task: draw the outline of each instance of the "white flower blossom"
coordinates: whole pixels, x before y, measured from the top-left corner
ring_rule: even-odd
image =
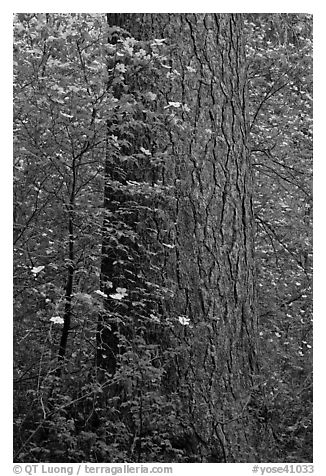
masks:
[[[64,319],[62,317],[58,316],[54,316],[49,320],[55,324],[64,324]]]
[[[122,288],[118,287],[116,290],[116,293],[110,295],[111,298],[117,300],[121,300],[128,294],[126,288]]]
[[[126,68],[124,64],[122,63],[120,63],[116,65],[116,70],[123,73],[126,72]]]
[[[190,319],[185,316],[179,316],[178,319],[181,325],[182,324],[184,326],[185,326],[189,325],[190,321]]]

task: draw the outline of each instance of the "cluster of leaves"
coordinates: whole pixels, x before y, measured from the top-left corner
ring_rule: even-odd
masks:
[[[171,246],[162,208],[169,207],[169,191],[164,176],[169,159],[159,146],[160,135],[168,133],[166,127],[180,127],[179,113],[185,107],[176,102],[160,104],[155,86],[160,75],[168,69],[163,40],[139,41],[120,28],[111,26],[104,14],[20,14],[15,17],[14,92],[15,157],[14,170],[15,376],[15,439],[16,461],[174,461],[179,462],[206,461],[207,454],[191,438],[192,423],[188,416],[199,419],[189,398],[193,368],[189,357],[193,339],[192,326],[187,316],[172,316],[163,320],[160,302],[168,300],[171,291],[159,283],[160,265]],[[311,456],[311,240],[311,122],[311,19],[303,15],[247,15],[246,22],[250,82],[251,146],[256,182],[255,196],[257,277],[262,382],[265,389],[264,400],[251,409],[271,433],[270,459],[310,460]],[[58,361],[58,348],[65,324],[68,328],[68,344]],[[205,400],[205,388],[200,396],[191,396]],[[174,81],[170,71],[166,81]]]
[[[142,444],[152,460],[162,436],[155,436],[161,426],[171,425],[171,414],[160,400],[159,388],[162,371],[155,362],[157,345],[147,345],[144,336],[150,322],[158,320],[152,305],[160,293],[142,272],[157,252],[139,240],[140,233],[149,226],[149,219],[164,190],[159,172],[164,156],[155,152],[154,133],[161,119],[151,111],[157,96],[150,88],[164,59],[159,41],[148,44],[136,41],[127,34],[109,26],[104,15],[72,14],[45,15],[20,14],[15,17],[15,112],[15,200],[14,205],[15,259],[15,380],[17,395],[15,402],[15,440],[18,460],[24,461],[133,460],[140,451],[137,441],[141,426],[155,406],[163,411],[156,413],[161,425],[150,422],[154,439],[151,444],[143,437]],[[99,315],[104,317],[107,330],[112,320],[124,349],[119,355],[114,381],[106,372],[99,377],[101,366],[95,366]],[[119,418],[114,396],[103,398],[108,382],[123,389],[127,397],[119,406],[124,412]],[[67,326],[70,344],[62,349],[63,362],[57,358],[58,343],[63,334],[62,325]],[[99,273],[103,256],[113,267],[113,283],[107,281],[105,268]],[[110,195],[111,203],[103,205],[103,189],[107,199]],[[138,277],[131,271],[138,266]],[[102,351],[101,361],[108,357]]]
[[[307,15],[280,14],[276,15],[247,15],[246,27],[250,40],[247,46],[247,55],[249,60],[251,129],[251,151],[255,174],[256,259],[259,311],[259,333],[263,378],[266,391],[265,402],[265,416],[271,429],[275,444],[271,446],[271,457],[283,459],[285,454],[294,461],[311,459],[312,449],[312,243],[311,229],[312,223],[312,34],[311,16]]]

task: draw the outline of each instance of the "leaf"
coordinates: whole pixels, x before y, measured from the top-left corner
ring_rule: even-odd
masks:
[[[162,243],[163,246],[167,248],[171,249],[175,248],[175,245],[168,244],[164,243]]]
[[[163,38],[161,39],[154,39],[152,44],[151,42],[151,46],[159,45],[157,46],[159,46],[163,44],[163,43],[167,40]]]
[[[154,101],[157,97],[157,95],[156,94],[151,92],[147,92],[147,94],[146,95],[149,100]]]
[[[91,305],[92,305],[92,299],[91,295],[90,295],[86,293],[77,293],[76,295],[75,293],[75,298],[86,304]]]
[[[127,290],[126,288],[122,288],[118,287],[117,290],[117,292],[123,294],[127,294]]]
[[[151,313],[150,316],[152,319],[152,320],[156,322],[160,322],[160,320],[155,314]]]
[[[70,118],[70,119],[74,117],[74,116],[67,114],[61,111],[60,112],[60,113],[63,117]]]
[[[140,151],[144,153],[145,155],[150,156],[151,156],[151,155],[150,151],[142,147],[140,147]]]
[[[107,296],[108,298],[107,294],[106,294],[103,292],[99,290],[96,290],[95,293],[102,297],[106,298]]]
[[[181,103],[179,102],[169,102],[167,106],[164,107],[164,109],[166,109],[170,107],[180,108],[181,107]]]
[[[45,267],[46,266],[41,266],[43,265],[37,267],[33,267],[31,270],[31,272],[35,275],[36,275],[42,271]]]

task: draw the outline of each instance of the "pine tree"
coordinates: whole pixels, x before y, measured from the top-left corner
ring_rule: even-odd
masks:
[[[177,393],[182,403],[182,411],[187,419],[187,429],[180,432],[179,439],[190,452],[197,453],[201,445],[208,459],[227,462],[256,460],[252,423],[248,411],[248,405],[253,398],[257,360],[255,348],[256,323],[253,255],[254,223],[252,205],[252,175],[248,146],[247,97],[246,67],[241,16],[224,14],[163,14],[123,15],[108,15],[108,21],[121,33],[127,31],[138,40],[150,40],[156,44],[166,44],[167,51],[161,76],[155,85],[157,94],[156,113],[164,116],[165,128],[148,138],[145,125],[142,131],[143,148],[150,156],[164,151],[166,159],[154,185],[162,184],[173,188],[173,196],[159,221],[157,211],[153,211],[151,221],[159,223],[155,236],[165,253],[154,253],[153,265],[158,265],[156,275],[148,267],[147,278],[155,279],[157,284],[170,291],[173,297],[162,298],[157,306],[161,321],[166,322],[174,319],[176,330],[173,337],[179,350],[167,365],[169,391]],[[113,312],[111,299],[111,318],[107,321],[106,348],[110,350],[111,363],[106,368],[115,373],[119,338],[123,340],[124,314],[130,317],[130,310],[121,303],[119,313]],[[102,280],[122,289],[128,288],[128,273],[137,273],[134,260],[118,274],[112,268],[118,262],[116,247],[106,246],[102,266]],[[115,200],[115,207],[126,210],[126,194]],[[139,225],[139,215],[125,221],[134,231]],[[112,216],[112,195],[107,187],[105,200]],[[112,172],[122,170],[121,160],[109,166],[112,182]],[[140,229],[141,247],[147,240],[148,227]],[[131,155],[142,145],[134,141],[127,151]],[[132,178],[132,173],[125,170],[119,183]],[[153,315],[153,306],[146,301],[147,314]],[[143,186],[148,179],[145,172],[140,180]],[[110,124],[113,131],[119,126]],[[149,87],[142,81],[141,88]],[[114,323],[120,321],[119,330]]]

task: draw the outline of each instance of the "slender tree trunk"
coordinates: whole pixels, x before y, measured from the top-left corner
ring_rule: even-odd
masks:
[[[69,228],[69,236],[68,267],[67,278],[65,290],[64,322],[60,341],[60,345],[58,354],[58,358],[59,362],[63,362],[66,352],[69,332],[71,324],[72,304],[72,296],[74,276],[74,249],[73,226],[73,219],[70,211],[68,220]],[[59,372],[61,371],[59,368]]]
[[[60,364],[65,358],[69,333],[71,325],[72,309],[72,300],[74,280],[75,266],[74,261],[75,257],[74,242],[74,224],[75,202],[76,177],[77,171],[76,157],[74,157],[72,161],[72,179],[71,190],[69,200],[69,204],[67,205],[68,223],[68,248],[67,271],[67,277],[65,289],[65,304],[63,317],[64,321],[61,336],[58,355],[58,360]],[[61,366],[58,369],[58,374],[61,375]]]

